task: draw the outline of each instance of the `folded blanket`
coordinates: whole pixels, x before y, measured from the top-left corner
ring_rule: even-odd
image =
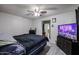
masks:
[[[0,41],[0,46],[2,46],[14,43],[16,42],[10,41]]]
[[[1,46],[9,44],[16,43],[17,41],[9,34],[4,33],[0,33],[0,46]]]

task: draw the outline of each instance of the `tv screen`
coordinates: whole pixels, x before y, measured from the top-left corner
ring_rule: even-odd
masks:
[[[64,37],[67,37],[68,38],[77,40],[77,24],[73,23],[74,24],[68,24],[58,25],[58,35],[60,35]]]

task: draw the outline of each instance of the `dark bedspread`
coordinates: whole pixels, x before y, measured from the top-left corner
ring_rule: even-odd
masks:
[[[29,34],[25,34],[25,35],[14,36],[14,38],[22,44],[26,49],[26,51],[28,51],[35,46],[39,45],[40,43],[46,40],[45,37],[44,37],[40,35]]]
[[[22,44],[21,44],[17,42],[16,43],[5,45],[4,46],[0,46],[0,55],[21,55],[26,53],[26,51]]]

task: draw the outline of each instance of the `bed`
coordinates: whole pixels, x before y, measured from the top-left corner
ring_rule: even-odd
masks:
[[[22,35],[14,36],[15,39],[25,47],[26,51],[26,55],[33,55],[38,54],[43,50],[47,43],[47,41],[46,37],[40,35],[30,34],[24,34]]]
[[[17,42],[17,43],[10,44],[2,46],[0,46],[0,55],[25,55],[26,54],[26,50],[25,49],[21,44]]]
[[[38,54],[43,50],[47,43],[47,41],[46,37],[40,35],[30,34],[26,34],[14,36],[10,35],[11,34],[0,33],[0,55],[37,55]]]
[[[22,55],[26,53],[26,51],[23,45],[21,44],[16,40],[12,37],[12,35],[4,33],[0,33],[0,55]]]

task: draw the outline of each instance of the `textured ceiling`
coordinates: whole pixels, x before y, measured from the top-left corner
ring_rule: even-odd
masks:
[[[71,4],[0,4],[0,11],[3,12],[9,13],[12,14],[23,17],[30,19],[44,18],[45,17],[53,15],[58,14],[65,12],[67,12],[75,9],[74,8],[75,5]],[[32,10],[36,7],[39,7],[41,11],[42,10],[48,11],[47,12],[45,15],[37,17],[33,16],[29,16],[25,14],[27,14],[26,10]]]

